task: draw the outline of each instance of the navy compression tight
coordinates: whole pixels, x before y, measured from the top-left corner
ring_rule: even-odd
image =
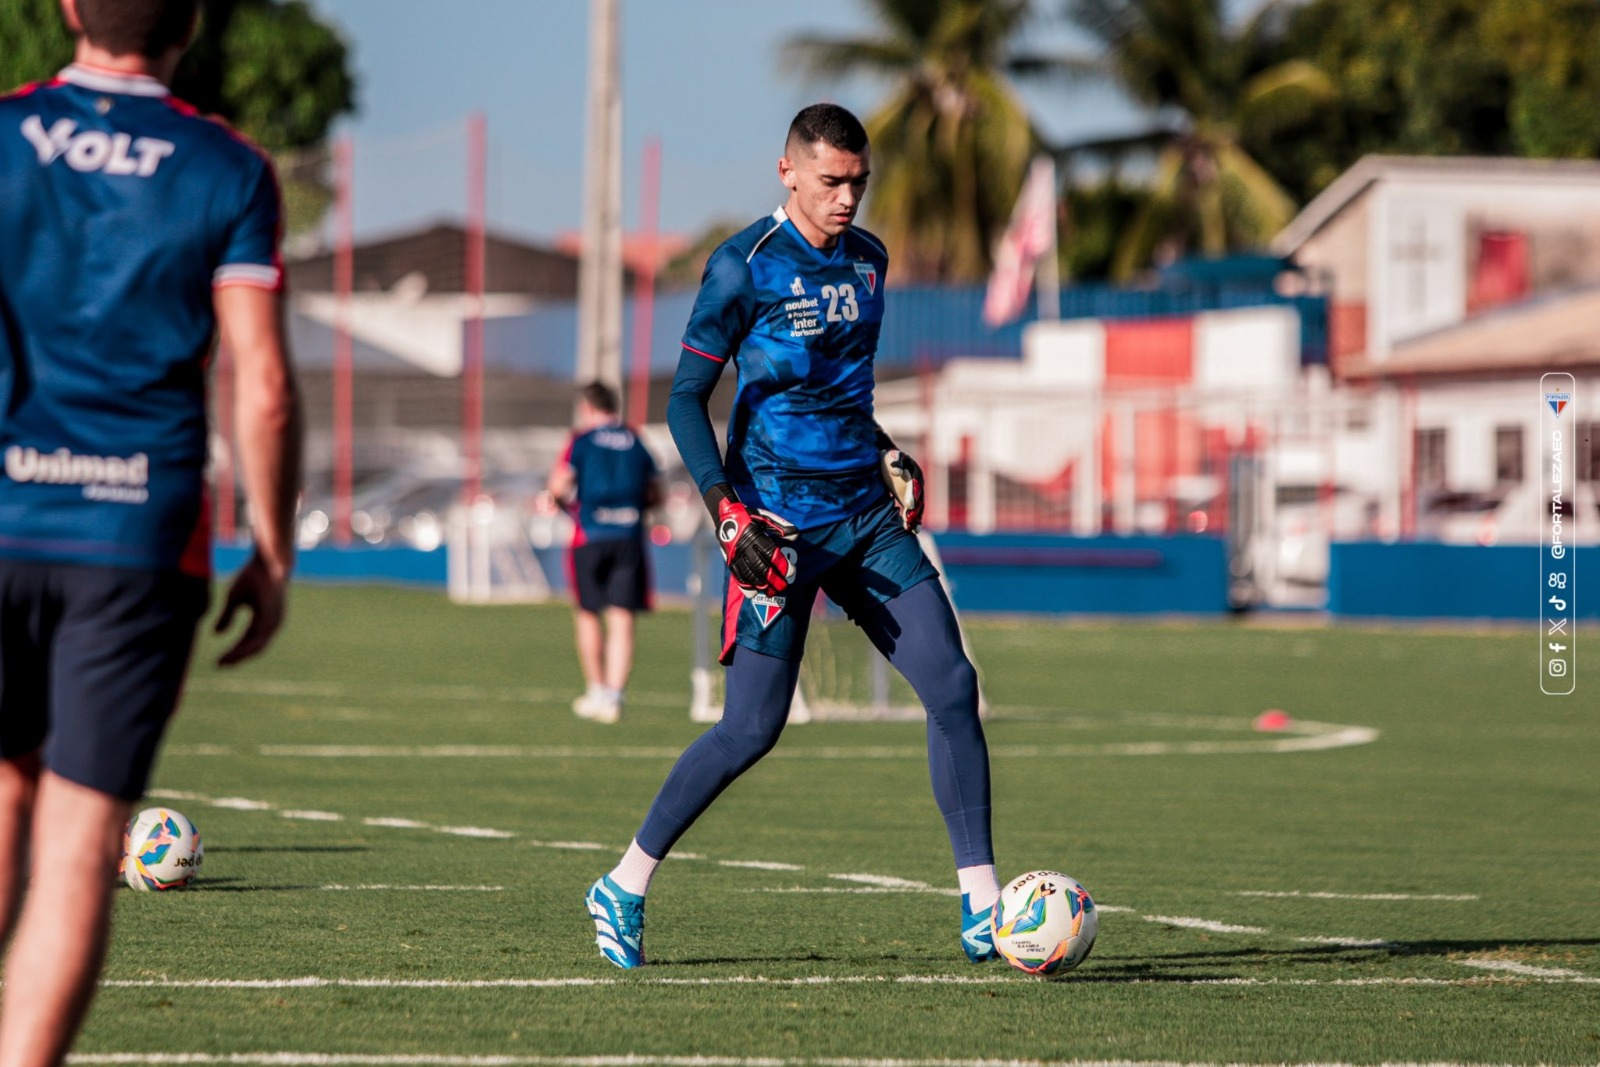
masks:
[[[927,579],[884,604],[873,602],[857,613],[855,621],[910,684],[927,710],[927,743],[934,796],[947,828],[958,868],[992,863],[988,750],[978,712],[977,674],[963,651],[955,615],[937,579]],[[664,858],[679,838],[731,783],[772,749],[784,728],[800,664],[739,647],[726,670],[724,718],[689,746],[668,775],[636,836],[639,846],[653,858]]]

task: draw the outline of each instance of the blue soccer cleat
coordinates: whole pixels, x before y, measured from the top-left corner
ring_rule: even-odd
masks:
[[[595,925],[597,946],[604,957],[616,966],[626,969],[641,967],[646,963],[642,947],[644,919],[644,897],[626,892],[607,875],[602,877],[591,886],[586,896],[587,910]]]
[[[969,962],[980,963],[999,958],[999,953],[994,944],[993,908],[984,909],[976,914],[969,910],[969,897],[962,895],[962,921],[961,944]]]

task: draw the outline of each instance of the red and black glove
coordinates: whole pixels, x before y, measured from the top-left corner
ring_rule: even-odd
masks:
[[[906,530],[914,532],[919,528],[923,518],[926,502],[923,471],[913,458],[898,449],[891,448],[881,453],[880,460],[882,476],[901,515]]]
[[[797,572],[794,550],[781,544],[798,536],[798,529],[767,511],[750,511],[735,496],[730,486],[720,484],[705,492],[704,500],[714,519],[717,541],[733,579],[748,595],[759,593],[774,596],[782,594],[795,579]]]

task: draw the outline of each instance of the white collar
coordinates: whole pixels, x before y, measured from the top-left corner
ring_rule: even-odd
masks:
[[[100,92],[148,97],[165,97],[169,95],[169,89],[156,78],[146,75],[116,73],[75,63],[63,69],[58,76],[59,80],[84,88]]]

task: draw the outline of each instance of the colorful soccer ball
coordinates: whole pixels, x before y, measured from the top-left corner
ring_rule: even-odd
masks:
[[[155,891],[182,888],[193,880],[203,863],[204,850],[200,835],[192,822],[180,812],[165,807],[153,807],[137,812],[126,830],[122,878],[130,888],[142,891]]]
[[[1097,932],[1097,910],[1088,892],[1075,879],[1055,871],[1035,871],[1022,875],[1003,888],[994,910],[994,944],[1005,960],[1013,966],[1031,975],[1052,976],[1064,974],[1081,964],[1090,954]]]

